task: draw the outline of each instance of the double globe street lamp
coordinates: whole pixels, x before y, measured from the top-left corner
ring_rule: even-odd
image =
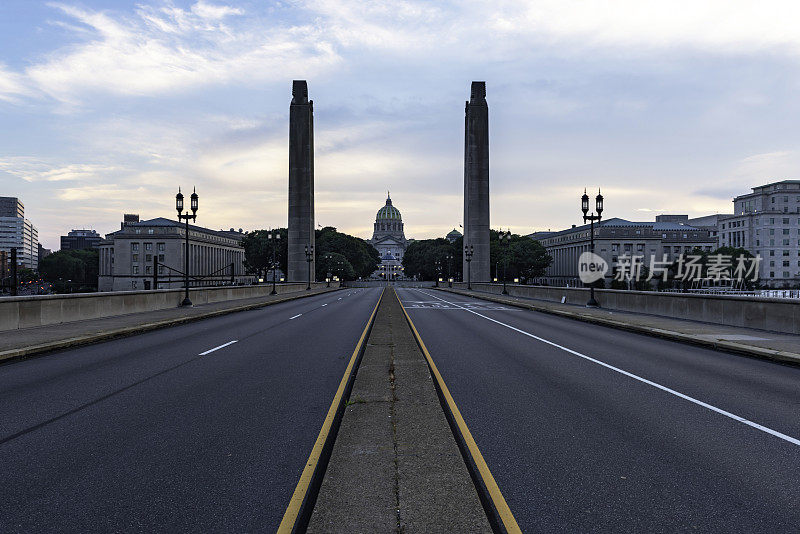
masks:
[[[468,285],[467,289],[471,291],[471,271],[470,264],[472,260],[472,257],[474,253],[474,245],[464,245],[464,258],[467,263],[467,281]]]
[[[581,198],[581,202],[584,225],[588,220],[590,223],[590,250],[593,255],[594,253],[594,221],[601,221],[601,216],[603,209],[603,197],[598,188],[598,193],[596,197],[596,210],[597,214],[588,215],[589,209],[589,196],[586,194],[586,188]],[[595,298],[594,285],[590,285],[590,298],[586,305],[588,307],[599,307],[599,305]]]
[[[508,256],[510,252],[510,248],[511,234],[510,230],[504,233],[501,230],[500,238],[500,242],[505,245],[506,250],[504,256],[503,287],[502,294],[507,295],[509,294],[506,286],[507,276]]]
[[[193,306],[189,296],[189,220],[196,221],[196,213],[198,210],[198,196],[194,188],[190,198],[191,215],[187,209],[185,214],[183,214],[184,208],[184,198],[179,186],[179,191],[176,197],[176,209],[178,213],[178,217],[179,221],[186,220],[185,231],[184,271],[185,287],[185,297],[180,306]]]
[[[279,244],[280,240],[280,233],[277,229],[271,231],[267,233],[267,238],[270,243],[271,249],[271,258],[272,277],[273,286],[270,295],[277,295],[276,286],[276,273],[278,265],[276,261],[276,250]]]
[[[314,246],[305,245],[305,251],[306,259],[308,267],[308,279],[307,290],[311,290],[311,262],[313,261],[314,253]]]

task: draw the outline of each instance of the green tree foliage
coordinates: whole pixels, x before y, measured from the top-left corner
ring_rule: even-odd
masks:
[[[500,231],[490,229],[490,246],[491,268],[499,282],[503,279],[504,271],[507,281],[518,277],[523,284],[532,278],[543,276],[552,259],[540,243],[526,236],[512,234],[510,241],[500,240]]]
[[[380,262],[378,251],[364,240],[338,231],[332,227],[326,227],[315,231],[315,253],[317,276],[318,281],[324,279],[327,273],[323,259],[326,254],[335,254],[341,256],[349,266],[342,269],[342,275],[337,274],[341,279],[350,280],[360,277],[368,277],[377,267]],[[275,257],[280,269],[285,273],[288,267],[288,231],[285,227],[277,230],[281,236],[279,240],[268,239],[269,230],[257,230],[246,234],[242,242],[245,252],[245,265],[250,273],[265,274],[272,260],[273,247],[275,247]]]
[[[441,276],[446,279],[448,275],[448,265],[451,269],[450,274],[456,279],[460,278],[462,257],[460,252],[462,240],[458,239],[454,244],[443,238],[420,240],[411,242],[405,251],[402,263],[404,268],[405,276],[411,278],[415,277],[420,280],[435,280],[438,276],[436,261],[441,261]],[[452,255],[452,259],[448,261],[448,255]]]
[[[42,259],[39,263],[39,272],[42,278],[48,282],[53,283],[56,292],[71,291],[92,291],[97,289],[99,270],[99,252],[96,248],[87,250],[62,250],[49,255]]]
[[[333,227],[325,227],[316,231],[315,239],[316,243],[315,249],[318,280],[326,276],[324,255],[329,254],[341,255],[350,265],[352,272],[346,268],[340,278],[347,280],[369,277],[377,268],[380,262],[380,257],[378,251],[364,240],[338,231]]]
[[[316,265],[317,280],[322,281],[326,279],[329,275],[339,277],[340,280],[354,280],[356,277],[355,271],[352,265],[344,255],[334,252],[330,252],[319,256]]]
[[[276,230],[281,237],[278,239],[269,239],[268,236],[274,230],[258,230],[247,233],[241,242],[245,250],[245,266],[249,273],[264,275],[270,268],[273,256],[273,249],[274,247],[275,261],[279,264],[279,268],[285,273],[287,269],[288,243],[288,231],[285,227]]]

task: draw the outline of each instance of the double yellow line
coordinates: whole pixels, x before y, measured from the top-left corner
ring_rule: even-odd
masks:
[[[278,529],[278,533],[287,534],[304,530],[312,512],[314,495],[309,491],[313,484],[318,487],[324,474],[324,469],[320,469],[320,461],[325,453],[325,464],[330,453],[341,416],[341,411],[345,394],[351,385],[355,370],[365,341],[375,318],[377,310],[383,297],[385,290],[383,290],[370,316],[352,355],[314,445]],[[335,430],[333,424],[337,422]]]
[[[442,397],[459,432],[483,484],[505,532],[512,534],[522,533],[494,478],[445,383],[418,331],[405,308],[401,307],[412,330],[417,342],[425,357]]]
[[[327,463],[338,426],[334,430],[334,425],[340,421],[342,404],[350,385],[365,341],[375,318],[379,306],[384,294],[384,290],[370,316],[352,355],[310,455],[278,529],[278,534],[286,534],[304,531],[313,510],[313,502],[315,498],[311,489],[313,484],[318,487],[324,474],[324,469],[320,465],[323,455],[327,455],[323,463]],[[403,312],[424,355],[451,417],[457,427],[463,442],[476,469],[504,531],[511,534],[521,533],[520,529],[446,385],[421,337],[404,307]]]

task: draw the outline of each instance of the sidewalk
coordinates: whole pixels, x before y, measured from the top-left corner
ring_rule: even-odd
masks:
[[[505,296],[481,292],[444,288],[440,288],[441,291],[478,298],[489,301],[542,312],[601,325],[703,346],[725,351],[730,351],[750,356],[797,364],[800,364],[800,336],[746,328],[721,325],[710,323],[596,308],[589,308],[573,305],[527,298]]]
[[[435,532],[492,532],[486,515],[439,401],[425,358],[417,345],[395,293],[390,287],[384,294],[342,420],[308,528],[308,533]]]
[[[337,290],[324,288],[300,292],[213,303],[186,308],[174,308],[117,316],[0,332],[0,361],[110,339],[116,337],[125,336],[236,312],[254,309],[287,301]]]

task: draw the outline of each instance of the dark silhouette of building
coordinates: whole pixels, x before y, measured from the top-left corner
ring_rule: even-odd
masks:
[[[61,236],[60,241],[60,246],[61,250],[78,250],[98,248],[102,237],[95,230],[77,229],[69,232],[67,236]]]

